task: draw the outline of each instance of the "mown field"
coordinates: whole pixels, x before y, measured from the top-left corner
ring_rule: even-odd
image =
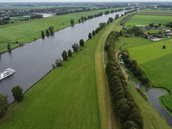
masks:
[[[153,42],[142,38],[135,37],[133,38],[122,38],[121,37],[120,42],[123,43],[123,48],[129,50],[130,56],[137,60],[137,61],[139,64],[144,70],[151,81],[154,87],[160,87],[168,89],[172,94],[172,84],[171,80],[172,76],[172,68],[171,70],[172,62],[172,39],[168,39],[157,42]],[[171,94],[162,97],[163,102],[165,103],[168,108],[172,110],[172,96]],[[162,49],[163,44],[164,45],[166,46],[166,49]]]
[[[151,23],[157,24],[161,23],[162,25],[168,23],[172,21],[172,16],[171,18],[172,12],[171,10],[144,10],[140,12],[136,15],[131,18],[127,23],[127,25],[149,25]]]
[[[147,15],[160,16],[172,16],[172,10],[168,10],[167,8],[167,10],[159,9],[146,9],[148,10],[144,10],[138,13],[141,15]]]
[[[41,31],[46,29],[50,26],[54,26],[55,30],[56,31],[60,30],[69,26],[70,26],[70,20],[73,19],[75,20],[75,23],[77,23],[79,18],[82,16],[86,16],[96,14],[106,10],[96,10],[92,11],[84,12],[68,14],[67,15],[55,16],[41,19],[37,19],[29,21],[16,23],[13,24],[3,25],[0,26],[0,51],[6,51],[6,47],[8,42],[10,42],[12,46],[13,47],[17,46],[16,41],[20,42],[24,42],[24,43],[33,41],[36,37],[36,39],[40,38],[41,32]],[[108,10],[112,10],[110,9],[105,9]]]

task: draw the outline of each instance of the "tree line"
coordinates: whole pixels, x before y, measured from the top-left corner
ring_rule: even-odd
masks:
[[[137,62],[135,62],[137,61],[131,58],[130,57],[128,51],[123,51],[122,54],[122,58],[126,67],[128,68],[139,81],[141,81],[141,82],[146,88],[150,88],[150,81],[149,79],[144,72],[139,66]]]
[[[68,51],[64,50],[63,51],[61,55],[62,56],[62,60],[61,58],[56,59],[55,64],[52,64],[52,68],[55,69],[56,67],[60,67],[63,66],[65,60],[66,62],[71,56],[72,58],[73,53],[79,52],[81,47],[84,47],[85,43],[84,39],[80,39],[79,43],[74,43],[72,46],[73,52],[70,48]],[[92,32],[88,33],[88,39],[91,39],[98,33],[106,26],[106,23],[100,23],[99,26],[100,27],[98,27],[94,30]]]
[[[0,119],[4,117],[6,114],[7,113],[9,104],[8,103],[7,96],[5,96],[2,94],[0,94]],[[21,102],[23,100],[24,96],[23,89],[19,86],[15,86],[17,87],[14,87],[11,91],[15,101]]]
[[[106,66],[106,71],[109,85],[109,89],[111,94],[111,98],[113,105],[114,112],[117,114],[120,120],[121,124],[121,129],[143,129],[144,127],[143,119],[140,112],[139,108],[135,102],[129,90],[128,85],[123,74],[115,56],[116,53],[115,48],[115,43],[116,41],[120,35],[120,33],[118,32],[111,32],[108,37],[105,44],[105,49],[107,52],[108,58],[108,62]]]
[[[44,31],[41,31],[41,35],[42,39],[45,39],[45,36],[50,37],[48,36],[53,36],[54,34],[54,28],[55,27],[51,26],[49,28]]]

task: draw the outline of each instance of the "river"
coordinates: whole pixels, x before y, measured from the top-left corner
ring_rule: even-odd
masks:
[[[150,104],[160,113],[162,117],[164,117],[170,126],[172,127],[172,118],[168,112],[168,110],[160,104],[160,102],[159,98],[162,96],[169,94],[168,91],[164,90],[166,89],[158,88],[152,88],[146,91],[145,92],[145,93]],[[136,84],[135,86],[140,89],[142,86],[142,84],[138,83],[134,83]]]
[[[44,39],[45,40],[40,39],[31,43],[27,44],[22,47],[15,49],[10,53],[5,53],[1,55],[0,60],[0,72],[1,72],[8,68],[16,69],[16,73],[12,76],[0,81],[0,93],[4,94],[4,95],[8,96],[8,100],[10,104],[13,100],[13,97],[11,91],[11,89],[17,85],[21,86],[23,89],[25,91],[31,87],[34,84],[44,76],[52,69],[52,64],[54,63],[57,58],[61,58],[61,54],[63,50],[66,50],[71,49],[72,44],[76,42],[78,43],[80,39],[88,40],[88,33],[91,32],[97,28],[101,22],[107,22],[108,18],[111,17],[115,18],[116,14],[120,15],[124,13],[124,11],[120,11],[122,12],[119,12],[107,15],[103,15],[103,16],[92,19],[80,24],[77,24],[73,27],[69,27],[55,33],[54,36]]]

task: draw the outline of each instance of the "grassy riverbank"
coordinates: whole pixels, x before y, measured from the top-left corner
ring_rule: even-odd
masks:
[[[11,47],[13,48],[19,45],[19,43],[23,42],[25,42],[24,43],[33,41],[35,39],[39,39],[41,36],[41,31],[46,29],[50,26],[54,26],[56,32],[62,29],[70,26],[70,20],[72,19],[76,22],[74,23],[78,23],[79,18],[80,18],[83,16],[93,15],[99,13],[99,12],[103,12],[107,10],[112,10],[112,7],[111,9],[97,10],[84,12],[74,13],[64,15],[56,16],[45,18],[22,22],[11,24],[5,25],[1,25],[0,28],[0,52],[6,51],[7,43],[11,43]],[[115,9],[114,7],[113,9]],[[16,43],[17,41],[18,43]]]

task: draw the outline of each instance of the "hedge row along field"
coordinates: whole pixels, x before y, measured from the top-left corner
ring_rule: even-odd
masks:
[[[123,53],[122,51],[122,58],[126,67],[130,70],[139,81],[141,81],[141,82],[146,88],[150,88],[150,80],[149,79],[144,72],[139,66],[136,61],[137,60],[132,59],[129,55],[128,51],[124,51]]]
[[[119,35],[119,33],[117,32],[111,32],[107,39],[105,47],[106,52],[107,50],[108,58],[109,59],[106,68],[107,78],[108,76],[109,87],[111,95],[114,111],[118,114],[122,127],[120,128],[125,129],[143,129],[144,127],[143,119],[140,113],[140,111],[133,98],[129,91],[127,83],[124,76],[122,72],[115,56],[116,53],[114,49],[116,40],[118,39]]]

